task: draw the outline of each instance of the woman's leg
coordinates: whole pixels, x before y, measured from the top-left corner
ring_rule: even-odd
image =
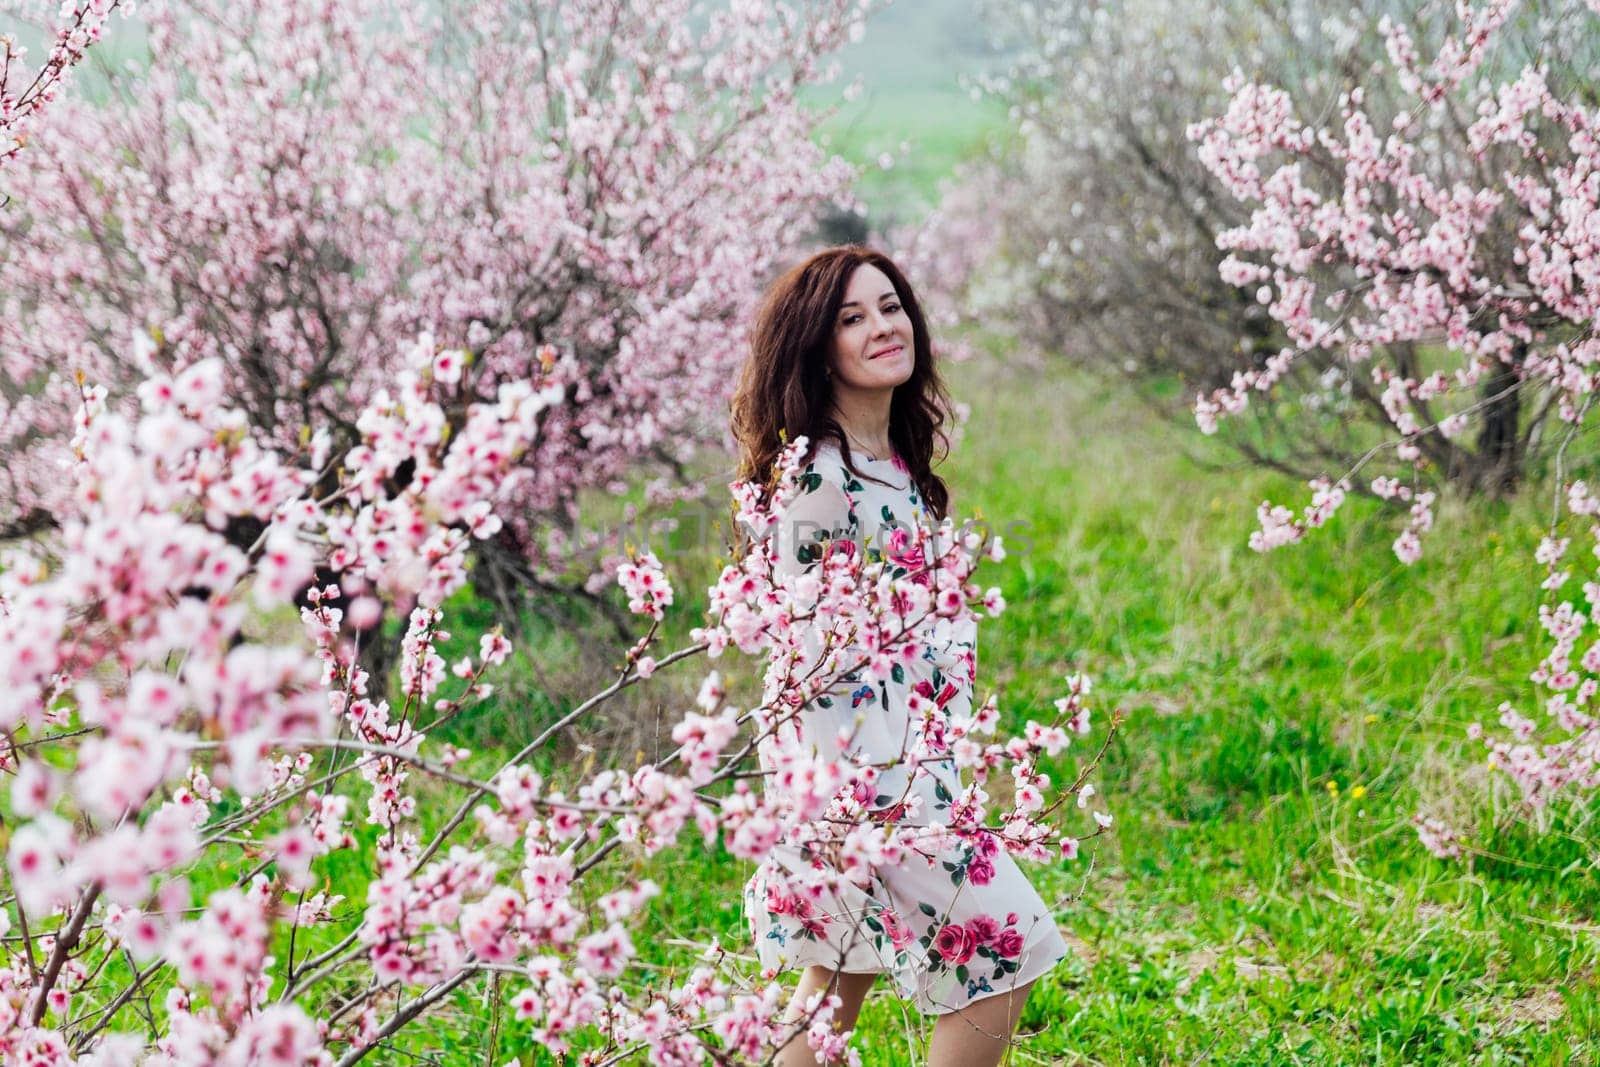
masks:
[[[972,1002],[963,1009],[941,1015],[936,1020],[929,1050],[929,1067],[995,1067],[1000,1061],[1015,1030],[1028,994],[1034,982]]]
[[[834,1017],[834,1028],[837,1033],[854,1028],[862,1005],[878,974],[853,974],[837,972],[821,966],[810,966],[803,972],[795,993],[783,1018],[787,1022],[794,1022],[805,1017],[804,1003],[811,994],[826,987],[827,994],[838,994],[843,1002]],[[803,1030],[780,1050],[774,1061],[774,1067],[818,1067]]]

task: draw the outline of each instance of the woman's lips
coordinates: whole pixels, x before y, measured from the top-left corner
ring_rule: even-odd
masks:
[[[904,345],[895,345],[880,351],[869,356],[869,360],[883,357],[892,356],[904,350]]]

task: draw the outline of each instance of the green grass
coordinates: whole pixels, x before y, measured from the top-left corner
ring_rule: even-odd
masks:
[[[1260,498],[1299,503],[1302,487],[1229,464],[1190,429],[1160,423],[1122,393],[1072,377],[1009,378],[991,366],[953,367],[954,389],[974,412],[947,470],[958,512],[1029,527],[986,581],[1002,587],[1010,607],[983,627],[979,688],[995,687],[1011,724],[1043,714],[1070,669],[1096,678],[1097,740],[1113,709],[1126,717],[1098,780],[1116,830],[1076,863],[1029,869],[1047,899],[1070,899],[1057,916],[1076,954],[1037,986],[1022,1022],[1027,1037],[1010,1062],[1111,1064],[1262,1063],[1561,1063],[1594,1061],[1600,1048],[1595,991],[1597,883],[1592,838],[1531,832],[1463,729],[1530,691],[1523,680],[1541,652],[1531,574],[1544,497],[1470,509],[1447,504],[1423,562],[1406,569],[1392,557],[1393,517],[1358,499],[1307,543],[1260,557],[1244,546]],[[681,976],[695,959],[687,944],[715,937],[754,970],[737,894],[751,867],[691,838],[652,861],[623,860],[613,877],[650,875],[670,891],[651,906],[635,939],[662,974]],[[866,1004],[858,1041],[868,1064],[918,1064],[927,1026],[882,986]],[[708,664],[698,659],[658,680],[663,690],[611,711],[650,745],[651,714],[681,710]],[[676,648],[699,618],[716,558],[683,556],[672,569],[679,597],[663,646]],[[1470,832],[1478,853],[1468,862],[1440,862],[1423,851],[1408,820],[1422,807]],[[466,996],[432,1033],[482,1050],[482,1002]],[[750,696],[757,666],[732,651],[717,666]],[[518,1026],[506,1026],[498,1063],[517,1049]],[[555,696],[540,718],[570,704],[578,692]]]
[[[1504,505],[1445,506],[1422,563],[1406,569],[1392,557],[1393,517],[1357,499],[1305,544],[1260,557],[1245,546],[1257,500],[1301,501],[1303,487],[1241,467],[1190,428],[1163,423],[1122,392],[1075,376],[1011,374],[988,362],[950,367],[953,390],[973,414],[947,467],[957,512],[1021,531],[984,580],[1003,589],[1009,608],[982,627],[979,690],[996,689],[1009,726],[1044,714],[1072,669],[1095,678],[1096,743],[1113,711],[1126,717],[1096,782],[1116,825],[1075,863],[1028,868],[1075,951],[1033,990],[1013,1063],[1152,1064],[1583,1063],[1600,1059],[1594,835],[1571,832],[1572,813],[1536,834],[1463,731],[1507,698],[1528,704],[1527,674],[1542,652],[1532,560],[1548,499],[1542,491]],[[730,954],[730,973],[755,973],[738,893],[752,865],[701,845],[692,829],[674,849],[651,859],[620,853],[579,890],[586,903],[622,880],[650,876],[666,889],[636,925],[643,983],[681,981],[712,937]],[[601,631],[532,620],[515,661],[496,675],[498,696],[435,735],[476,749],[464,770],[478,775],[607,681],[622,647]],[[580,722],[569,742],[534,758],[547,777],[569,785],[593,765],[636,766],[689,704],[710,662],[694,657]],[[477,984],[465,987],[423,1024],[409,1028],[380,1062],[554,1064]],[[857,1040],[866,1064],[919,1064],[928,1026],[883,986],[867,1002]],[[301,933],[295,959],[326,946],[364,907],[373,841],[356,785],[357,850],[318,862],[317,877],[346,898],[337,929]],[[712,549],[671,557],[677,595],[660,647],[679,648],[702,617],[719,555]],[[1421,849],[1409,820],[1421,808],[1470,833],[1470,862],[1439,862]],[[465,594],[450,604],[451,656],[472,646],[490,614]],[[755,699],[760,665],[732,649],[717,663],[743,707]],[[419,835],[424,841],[446,815],[453,791],[419,784]],[[195,872],[197,893],[233,882],[237,866]],[[707,456],[701,475],[726,479],[727,457]]]

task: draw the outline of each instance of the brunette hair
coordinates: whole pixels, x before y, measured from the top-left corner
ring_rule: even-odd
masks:
[[[919,494],[937,519],[945,518],[950,498],[944,481],[932,471],[936,443],[941,461],[949,450],[949,439],[943,427],[949,408],[948,394],[936,368],[926,321],[912,288],[898,267],[884,254],[857,244],[828,248],[790,269],[769,286],[753,326],[751,349],[732,401],[731,431],[740,448],[739,480],[760,482],[765,500],[774,486],[776,460],[788,441],[804,434],[808,439],[808,461],[824,439],[836,441],[846,466],[855,471],[848,439],[831,413],[827,360],[838,314],[850,277],[859,266],[870,264],[888,276],[913,326],[914,369],[909,379],[893,391],[889,424],[889,441],[907,465]]]

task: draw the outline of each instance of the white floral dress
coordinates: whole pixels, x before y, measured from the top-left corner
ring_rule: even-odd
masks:
[[[1004,848],[989,834],[975,843],[958,842],[940,854],[908,856],[899,866],[877,866],[866,889],[842,880],[838,891],[792,892],[773,873],[819,867],[824,860],[783,841],[758,866],[743,892],[744,909],[762,966],[776,971],[818,965],[848,973],[885,973],[924,1014],[944,1014],[1039,978],[1069,953],[1050,910]],[[946,719],[971,715],[976,633],[969,620],[965,628],[945,625],[922,659],[877,684],[850,673],[799,715],[800,738],[823,756],[840,757],[841,726],[851,741],[850,753],[879,763],[902,758],[913,737],[906,697],[916,691],[941,707]],[[933,521],[902,461],[853,456],[858,476],[845,468],[837,445],[823,441],[802,476],[800,492],[786,514],[779,540],[780,571],[795,574],[814,564],[821,554],[808,530],[851,539],[872,557],[875,549],[892,560],[913,526]],[[902,825],[948,823],[950,803],[962,790],[953,760],[911,784],[922,801],[920,817],[902,819]],[[876,805],[888,805],[905,795],[910,768],[892,766],[878,777]]]

